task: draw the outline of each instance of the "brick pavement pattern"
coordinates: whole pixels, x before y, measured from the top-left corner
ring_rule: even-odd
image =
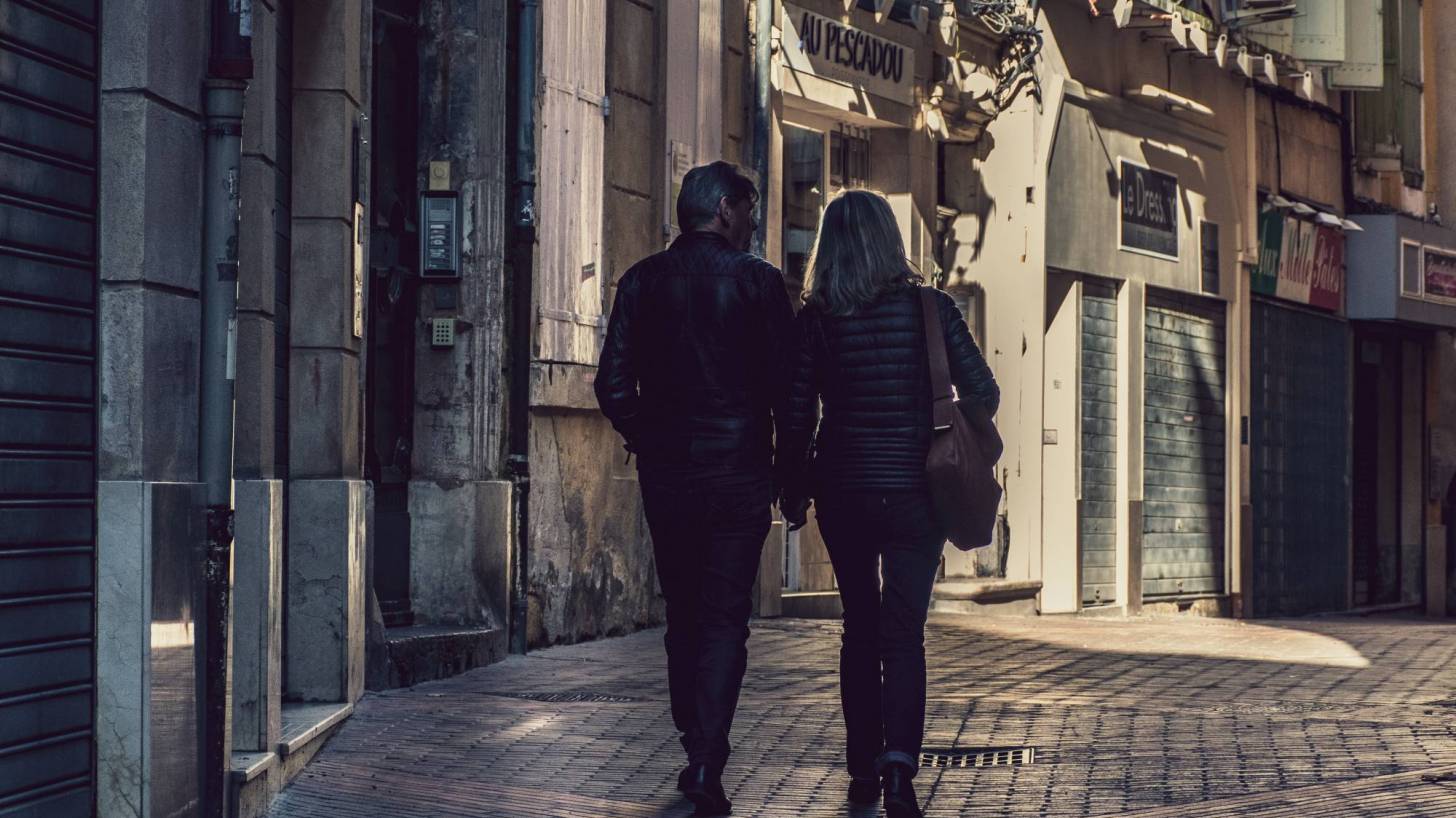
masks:
[[[1412,619],[1318,618],[1254,623],[1186,618],[980,618],[933,615],[927,639],[930,682],[926,747],[1036,747],[1036,761],[1027,766],[924,770],[916,782],[930,816],[1359,816],[1456,816],[1456,627]],[[456,816],[678,818],[692,813],[673,788],[681,754],[669,716],[660,629],[620,638],[543,650],[440,682],[365,697],[343,729],[274,804],[269,818],[452,818]],[[763,620],[754,623],[749,670],[733,736],[736,751],[724,778],[737,816],[878,816],[881,810],[846,805],[837,681],[838,622]]]

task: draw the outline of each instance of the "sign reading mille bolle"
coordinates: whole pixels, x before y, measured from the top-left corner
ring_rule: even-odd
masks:
[[[783,7],[785,32],[784,36],[786,61],[791,71],[814,75],[861,87],[881,97],[906,104],[913,102],[913,53],[905,46],[823,15],[786,3]]]

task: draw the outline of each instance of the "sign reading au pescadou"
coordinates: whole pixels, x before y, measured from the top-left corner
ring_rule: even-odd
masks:
[[[790,70],[833,79],[863,88],[882,97],[906,104],[913,102],[913,54],[907,47],[806,9],[785,3],[783,7],[785,29],[783,38],[786,61]]]
[[[1122,248],[1175,259],[1178,255],[1177,195],[1178,181],[1175,177],[1122,159],[1121,164],[1121,197],[1120,240]]]

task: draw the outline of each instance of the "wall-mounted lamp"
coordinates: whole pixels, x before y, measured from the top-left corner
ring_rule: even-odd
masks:
[[[1229,36],[1225,33],[1219,35],[1214,50],[1215,61],[1219,68],[1226,68],[1228,63],[1229,49]]]
[[[1340,225],[1343,230],[1347,232],[1364,232],[1364,228],[1354,221],[1349,219],[1340,219]]]

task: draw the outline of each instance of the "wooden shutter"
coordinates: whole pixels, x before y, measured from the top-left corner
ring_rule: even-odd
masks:
[[[1347,13],[1345,0],[1299,0],[1299,15],[1294,19],[1293,36],[1293,57],[1311,63],[1327,63],[1338,64],[1345,60],[1347,51],[1346,38]]]
[[[597,0],[561,0],[543,20],[542,47],[543,80],[538,197],[540,230],[538,248],[536,358],[555,362],[595,364],[598,354],[603,321],[602,216],[604,161],[605,67],[605,4]]]
[[[1399,116],[1398,137],[1401,148],[1402,169],[1406,174],[1406,184],[1419,188],[1423,182],[1423,52],[1421,40],[1421,0],[1400,0],[1399,45],[1399,67],[1400,83],[1398,109]]]
[[[1384,87],[1385,69],[1385,45],[1383,13],[1383,0],[1345,0],[1346,25],[1345,30],[1345,54],[1342,62],[1328,71],[1328,84],[1332,89],[1349,90],[1378,90]]]

